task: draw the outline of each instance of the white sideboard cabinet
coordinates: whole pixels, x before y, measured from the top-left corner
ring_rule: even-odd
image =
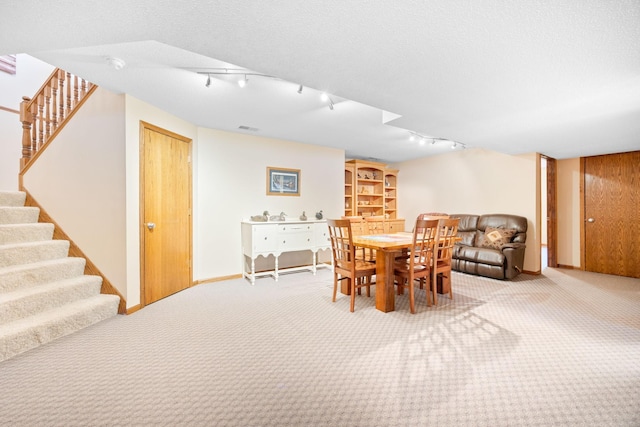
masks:
[[[330,267],[330,265],[317,263],[318,250],[330,249],[330,243],[327,225],[325,220],[317,220],[299,221],[289,220],[278,222],[264,222],[242,221],[242,250],[243,256],[248,257],[250,262],[250,267],[247,271],[247,262],[242,263],[245,265],[243,275],[254,285],[256,277],[265,276],[272,276],[277,281],[279,272],[301,270],[309,270],[315,274],[318,267]],[[278,269],[278,258],[282,253],[308,250],[312,252],[312,262],[308,265]],[[255,260],[260,256],[266,257],[273,254],[275,261],[274,270],[255,272]]]

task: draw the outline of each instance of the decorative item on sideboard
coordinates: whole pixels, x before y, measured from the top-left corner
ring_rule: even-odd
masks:
[[[251,221],[260,222],[265,222],[269,220],[269,212],[265,210],[262,215],[259,215],[251,216]]]
[[[305,221],[307,220],[307,217],[305,211],[303,211],[299,218],[300,220]]]
[[[285,221],[286,219],[286,214],[283,212],[282,212],[278,215],[271,215],[269,218],[270,221]]]
[[[321,210],[315,214],[316,219],[320,220],[323,219],[323,211]]]

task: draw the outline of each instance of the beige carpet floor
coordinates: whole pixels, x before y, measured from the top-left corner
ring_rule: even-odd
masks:
[[[418,293],[417,315],[409,314],[406,294],[396,300],[397,311],[387,314],[375,310],[375,298],[357,297],[355,313],[350,313],[348,297],[340,295],[337,302],[331,303],[332,275],[328,270],[283,275],[277,283],[271,278],[258,279],[254,287],[242,279],[200,285],[160,301],[130,316],[118,316],[0,363],[0,426],[19,426],[640,426],[640,280],[568,270],[545,269],[543,276],[520,275],[515,281],[505,282],[454,273],[454,301],[442,296],[438,307],[426,307],[424,293]]]

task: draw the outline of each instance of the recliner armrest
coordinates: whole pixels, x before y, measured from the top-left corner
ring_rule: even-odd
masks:
[[[505,257],[505,279],[511,279],[518,275],[523,270],[524,258],[526,244],[522,243],[510,243],[502,246],[501,250]]]

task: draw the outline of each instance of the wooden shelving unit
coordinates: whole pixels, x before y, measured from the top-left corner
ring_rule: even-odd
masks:
[[[354,202],[355,204],[354,195],[354,185],[353,185],[355,173],[355,166],[351,164],[345,163],[345,188],[344,192],[345,204],[345,216],[354,216]]]
[[[361,217],[380,216],[385,218],[393,231],[402,231],[404,227],[404,220],[398,218],[397,210],[398,170],[388,168],[382,163],[359,160],[345,161],[345,217]]]

